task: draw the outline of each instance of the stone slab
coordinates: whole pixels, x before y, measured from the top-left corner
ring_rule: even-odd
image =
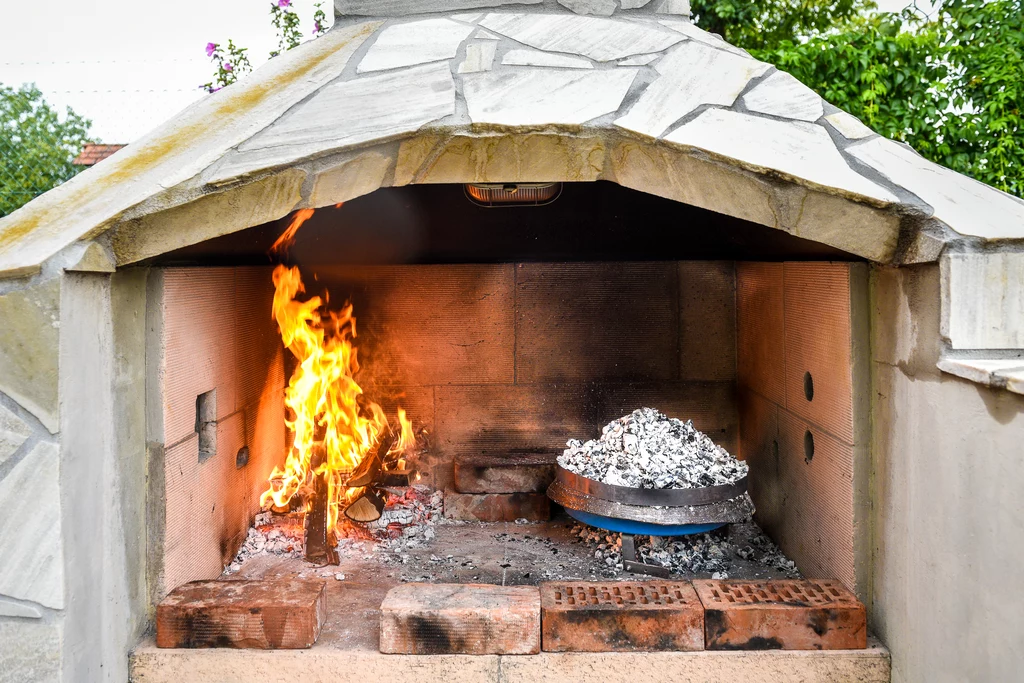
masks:
[[[481,26],[531,47],[552,52],[575,54],[602,62],[612,61],[635,55],[662,51],[684,39],[679,33],[657,26],[614,19],[571,15],[517,14],[492,13],[479,22]]]
[[[530,586],[507,587],[477,584],[437,584],[409,583],[390,590],[381,605],[380,651],[384,653],[425,655],[438,654],[536,654],[540,652],[540,596],[537,588]]]
[[[455,85],[448,62],[407,68],[347,81],[339,81],[325,87],[265,131],[242,145],[238,150],[255,159],[243,161],[250,165],[265,165],[271,161],[255,162],[262,157],[270,157],[274,163],[320,153],[413,132],[428,123],[455,113]],[[228,177],[236,170],[221,169],[218,175]],[[234,166],[241,168],[242,158]]]
[[[817,125],[799,121],[784,122],[726,110],[712,110],[704,112],[692,121],[681,126],[664,137],[670,142],[700,149],[737,161],[756,170],[771,170],[846,195],[857,195],[885,203],[894,203],[898,201],[895,195],[852,170],[836,147],[825,129]]]
[[[433,18],[420,21],[396,24],[389,26],[379,33],[375,41],[358,65],[357,72],[362,73],[405,67],[454,58],[460,46],[476,28],[472,26],[445,18]]]
[[[265,581],[199,581],[186,584],[174,590],[156,608],[156,645],[161,648],[305,649],[313,646],[319,636],[326,617],[326,582],[278,579]]]
[[[850,114],[841,111],[826,116],[825,119],[832,127],[849,140],[859,140],[875,135],[874,131],[858,119]]]
[[[881,137],[876,137],[850,147],[845,153],[873,168],[894,183],[914,194],[932,207],[936,218],[944,222],[959,233],[991,240],[1024,238],[1024,201],[1002,192],[968,177],[928,161],[907,146]]]
[[[558,3],[576,13],[582,15],[612,16],[618,8],[614,0],[558,0]]]
[[[42,612],[35,606],[30,603],[23,603],[8,599],[0,596],[0,616],[5,617],[13,617],[37,619],[42,618]]]
[[[401,16],[439,12],[455,12],[468,9],[491,8],[507,5],[533,5],[540,4],[545,0],[334,0],[336,13],[340,16],[374,16],[378,17]]]
[[[501,72],[469,74],[464,77],[463,91],[472,123],[508,126],[577,125],[618,110],[637,74],[637,69],[620,68],[613,70],[562,70],[516,67]]]
[[[647,88],[628,112],[615,121],[616,126],[653,138],[660,138],[677,122],[700,106],[709,104],[732,105],[751,79],[764,73],[770,65],[748,58],[719,50],[696,41],[688,41],[673,49],[654,66],[659,75]]]
[[[498,493],[543,493],[554,479],[557,453],[553,451],[549,454],[509,455],[508,457],[492,456],[466,456],[456,459],[454,465],[454,483],[456,491],[460,493],[485,494]]]
[[[2,464],[22,446],[31,433],[29,426],[15,414],[4,407],[0,405],[0,464]]]
[[[593,64],[587,59],[570,55],[551,53],[540,50],[528,49],[512,49],[503,55],[502,64],[518,66],[538,66],[563,68],[594,69]]]
[[[786,118],[811,122],[817,121],[823,114],[823,101],[817,94],[790,74],[780,71],[776,71],[741,98],[744,104],[750,111]]]
[[[41,441],[0,481],[0,507],[3,511],[4,522],[0,527],[0,595],[33,602],[55,609],[64,608],[64,562],[59,483],[59,448],[57,444]]]
[[[950,254],[942,258],[942,333],[949,341],[953,349],[1024,349],[1024,253],[1003,253]]]
[[[497,522],[513,522],[519,519],[525,519],[529,521],[545,521],[550,519],[550,500],[545,493],[520,493],[466,494],[447,489],[444,495],[444,514],[447,519],[460,521]]]
[[[5,393],[38,418],[51,433],[58,432],[58,356],[57,349],[60,312],[60,279],[54,279],[0,296],[0,392]]]
[[[840,582],[827,580],[727,581],[699,580],[694,582],[694,587],[705,609],[705,647],[709,650],[757,650],[774,649],[797,650],[830,650],[863,649],[867,647],[866,608]]]
[[[497,43],[493,40],[484,39],[467,44],[466,49],[466,56],[463,62],[458,66],[458,73],[473,73],[491,70],[496,53]]]
[[[636,581],[619,582],[550,582],[541,584],[542,649],[547,652],[625,652],[648,651],[702,651],[704,644],[704,609],[690,582]]]

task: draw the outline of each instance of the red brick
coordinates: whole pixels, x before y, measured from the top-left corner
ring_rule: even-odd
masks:
[[[270,581],[196,581],[177,588],[158,605],[156,619],[156,643],[159,648],[209,648],[302,649],[311,647],[319,636],[326,617],[326,582],[282,579]]]
[[[552,454],[511,455],[507,457],[481,456],[469,456],[457,459],[454,466],[454,475],[455,489],[460,493],[524,493],[545,492],[554,478],[556,455]]]
[[[537,654],[540,650],[540,600],[538,588],[531,586],[516,586],[512,587],[472,584],[440,584],[408,583],[389,590],[381,606],[380,652],[392,654]]]
[[[762,650],[766,649],[811,650],[863,649],[867,646],[866,608],[840,582],[831,580],[725,581],[703,580],[693,582],[705,610],[705,647],[709,650]]]
[[[447,489],[444,496],[444,514],[446,518],[455,520],[487,522],[514,521],[518,519],[526,519],[530,521],[546,521],[550,519],[550,501],[545,493],[477,494],[463,494]]]
[[[562,582],[541,584],[542,650],[550,652],[692,651],[704,649],[704,619],[703,608],[692,586],[687,582],[644,581],[640,582]]]

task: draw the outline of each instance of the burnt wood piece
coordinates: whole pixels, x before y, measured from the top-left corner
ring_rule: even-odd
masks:
[[[690,582],[654,581],[594,582],[567,581],[541,583],[542,650],[549,652],[700,651],[704,646],[704,609]]]
[[[512,586],[408,583],[389,590],[381,606],[380,652],[394,654],[537,654],[541,650],[539,589],[534,586]]]
[[[161,648],[304,649],[312,646],[319,636],[326,617],[326,582],[291,579],[268,581],[199,581],[186,584],[172,591],[157,607],[156,622],[156,645]]]
[[[456,491],[463,493],[485,494],[490,493],[531,493],[544,492],[554,479],[557,453],[553,451],[551,453],[510,455],[506,457],[478,455],[456,458],[454,466],[454,483]]]
[[[867,645],[866,608],[841,582],[834,580],[777,580],[771,581],[701,580],[692,582],[705,610],[705,648],[709,650],[817,650],[864,649]]]
[[[380,485],[386,487],[405,487],[410,486],[412,471],[408,470],[396,470],[394,471],[387,471],[383,472],[379,481]]]
[[[378,491],[368,488],[359,498],[347,507],[344,513],[346,517],[355,522],[366,523],[375,521],[380,519],[385,506],[385,502],[380,495]]]
[[[345,483],[345,488],[355,488],[368,486],[377,482],[381,474],[385,458],[396,440],[396,436],[392,431],[388,430],[381,435],[375,447],[367,453]]]
[[[315,444],[311,456],[311,471],[313,479],[312,494],[305,520],[304,547],[304,556],[307,561],[319,564],[328,564],[337,565],[340,561],[335,547],[336,543],[328,529],[328,488],[327,474],[317,474],[316,470],[327,461],[327,451],[325,445],[321,442]]]

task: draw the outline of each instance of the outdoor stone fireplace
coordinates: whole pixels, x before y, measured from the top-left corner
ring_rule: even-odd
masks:
[[[911,680],[985,673],[995,680],[1012,678],[1017,596],[1011,573],[1023,560],[1017,519],[1024,382],[1024,203],[933,164],[879,136],[781,72],[689,24],[686,2],[360,2],[337,0],[338,23],[326,36],[282,55],[241,83],[206,98],[145,138],[0,222],[0,569],[0,663],[19,680],[248,680],[290,667],[351,681],[377,675],[492,680],[570,679],[584,665],[610,680],[679,676],[889,680]],[[346,597],[344,578],[328,582],[329,633],[311,653],[160,650],[151,643],[156,604],[175,587],[229,570],[288,446],[282,391],[295,370],[273,318],[272,245],[300,210],[311,210],[285,260],[300,267],[309,295],[331,291],[331,306],[352,300],[359,323],[360,383],[388,412],[402,405],[431,446],[408,460],[424,486],[449,489],[459,456],[549,454],[643,404],[686,419],[748,463],[757,522],[808,577],[839,580],[864,603],[875,642],[859,655],[764,653],[710,658],[701,652],[402,657],[378,653],[365,604]],[[562,183],[561,193],[544,206],[483,208],[466,197],[466,184],[515,187]],[[958,646],[965,622],[986,645],[967,655]],[[455,526],[447,543],[469,545],[474,533]],[[454,576],[468,583],[477,567]]]

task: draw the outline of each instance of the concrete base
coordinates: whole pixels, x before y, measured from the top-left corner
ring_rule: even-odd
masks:
[[[190,681],[216,681],[220,683],[248,683],[252,681],[302,680],[311,683],[364,683],[368,680],[399,680],[429,683],[471,682],[534,683],[575,682],[600,679],[605,683],[694,683],[707,681],[757,683],[800,681],[804,683],[831,682],[886,683],[890,681],[889,652],[876,641],[870,642],[867,650],[805,651],[617,653],[546,653],[524,656],[410,655],[387,655],[374,652],[331,649],[318,646],[308,651],[195,650],[160,650],[148,639],[131,655],[131,680],[135,683],[182,683]]]

